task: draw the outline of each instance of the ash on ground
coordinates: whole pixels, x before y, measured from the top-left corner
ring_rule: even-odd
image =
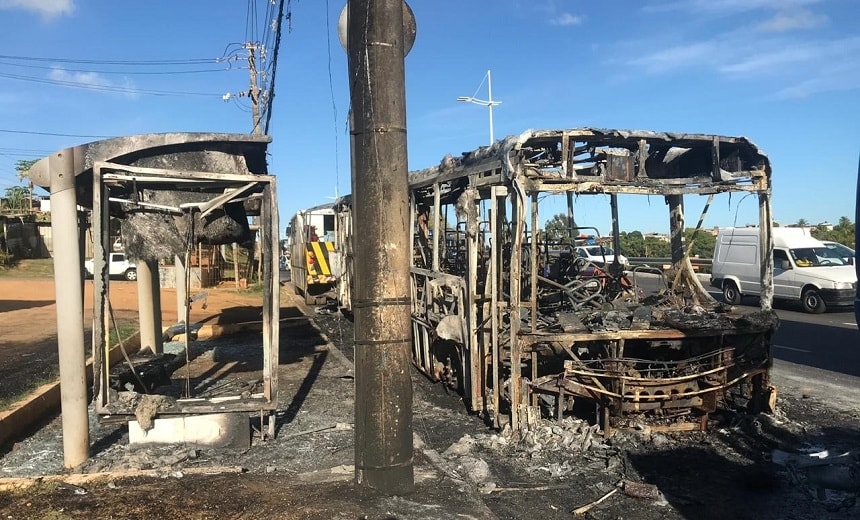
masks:
[[[312,316],[315,325],[283,328],[279,372],[280,388],[276,438],[264,440],[256,430],[248,450],[201,448],[179,445],[156,447],[130,446],[126,425],[100,421],[91,413],[92,458],[76,472],[92,473],[150,469],[167,479],[162,486],[176,487],[177,478],[200,493],[220,494],[222,513],[230,509],[247,486],[234,489],[220,485],[227,477],[190,477],[190,468],[242,467],[244,482],[265,482],[266,495],[293,492],[289,504],[303,503],[302,518],[357,518],[344,512],[367,511],[371,503],[379,518],[570,518],[574,509],[613,493],[586,513],[587,518],[688,519],[752,518],[757,519],[855,518],[860,514],[853,492],[821,489],[804,467],[777,464],[771,456],[776,450],[793,454],[854,449],[860,439],[860,421],[856,415],[833,417],[826,403],[783,392],[776,415],[724,416],[719,424],[705,433],[658,433],[645,427],[617,432],[607,440],[594,424],[572,417],[542,421],[523,432],[491,429],[480,417],[467,413],[460,397],[414,371],[413,425],[415,442],[416,494],[402,498],[368,498],[352,484],[353,444],[354,374],[352,364],[352,323],[340,313],[323,311]],[[60,418],[56,418],[17,444],[0,459],[0,476],[32,476],[63,473]],[[210,352],[225,348],[234,354],[251,339],[241,336],[212,340]],[[22,501],[0,499],[0,510],[16,510]],[[315,481],[302,500],[294,486]],[[245,373],[235,374],[237,381],[254,379],[252,362]],[[138,487],[125,485],[126,494],[158,484],[140,483]],[[307,502],[321,497],[330,502],[317,504],[312,515]],[[122,489],[109,489],[114,498],[122,496]],[[207,360],[205,348],[194,361]],[[249,417],[252,426],[259,427],[256,417]]]

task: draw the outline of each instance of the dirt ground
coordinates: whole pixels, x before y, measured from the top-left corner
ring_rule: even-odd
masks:
[[[55,288],[53,279],[22,279],[0,278],[0,379],[0,399],[14,395],[57,374],[57,311],[55,301]],[[246,313],[249,320],[259,319],[252,310],[261,306],[261,292],[238,291],[231,283],[222,286],[193,291],[191,297],[204,292],[205,297],[191,304],[191,323],[221,319],[243,319],[237,313]],[[131,331],[138,329],[136,282],[112,281],[110,287],[110,299],[120,330]],[[177,306],[175,289],[162,289],[162,321],[165,326],[177,323]],[[89,350],[92,316],[92,281],[85,282],[85,342]]]
[[[22,478],[34,486],[0,492],[0,519],[97,519],[239,519],[260,517],[321,519],[569,519],[576,508],[619,490],[580,518],[608,520],[834,519],[845,520],[860,517],[854,494],[819,492],[803,471],[773,463],[774,449],[798,453],[825,449],[837,454],[860,445],[860,417],[855,410],[835,410],[829,402],[793,392],[781,393],[777,415],[716,417],[710,432],[666,434],[638,430],[603,439],[587,422],[568,417],[561,425],[549,420],[521,436],[492,430],[478,417],[466,413],[460,398],[413,371],[413,419],[416,492],[404,497],[388,497],[357,486],[353,480],[354,441],[353,423],[354,395],[352,323],[334,310],[306,308],[287,285],[282,290],[282,314],[306,312],[314,321],[281,328],[279,379],[281,383],[275,438],[264,440],[255,432],[250,448],[237,450],[191,448],[183,445],[148,447],[129,445],[127,426],[91,416],[91,459],[71,474],[63,469],[60,418],[56,418],[0,456],[0,477]],[[197,342],[195,363],[215,363],[252,349],[260,337],[246,334]],[[213,302],[223,296],[225,314],[208,316],[213,321],[249,304],[231,289],[213,291],[207,311],[214,312]],[[654,486],[656,497],[634,497],[619,487],[624,481]],[[73,486],[47,478],[26,480],[28,476],[63,475],[84,479]],[[33,310],[45,310],[47,297],[32,296]],[[229,377],[251,377],[252,368]],[[135,307],[135,298],[130,297],[127,313]]]

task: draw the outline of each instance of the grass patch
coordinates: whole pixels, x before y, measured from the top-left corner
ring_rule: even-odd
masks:
[[[54,263],[52,258],[46,259],[21,259],[8,266],[4,266],[0,265],[0,277],[5,278],[54,278]]]
[[[0,399],[0,411],[6,410],[13,404],[25,398],[31,393],[41,386],[59,379],[59,365],[51,365],[48,369],[45,375],[37,379],[32,380],[26,385],[20,388],[15,392],[10,395],[4,396]]]
[[[263,290],[263,284],[260,282],[256,282],[254,283],[250,283],[247,287],[243,292],[250,294],[262,294]]]
[[[0,397],[0,411],[6,410],[15,403],[25,398],[42,385],[59,380],[59,365],[51,365],[47,369],[45,374],[38,378],[32,380],[26,385],[20,388],[12,394]],[[119,335],[124,342],[133,336],[138,332],[138,327],[136,322],[132,323],[118,323]],[[116,331],[111,324],[111,329],[109,337],[109,344],[113,347],[119,343]],[[88,356],[92,356],[92,345],[87,345]]]
[[[118,323],[116,328],[112,323],[109,336],[109,345],[112,347],[118,344],[119,340],[117,334],[117,327],[119,330],[119,337],[124,342],[126,341],[138,331],[138,327],[136,323],[133,324],[129,323]]]

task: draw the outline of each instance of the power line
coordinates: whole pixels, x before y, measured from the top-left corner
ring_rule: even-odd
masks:
[[[279,3],[275,40],[272,58],[272,68],[270,88],[265,109],[266,113],[266,117],[263,134],[268,134],[272,112],[272,107],[275,94],[275,82],[277,69],[277,65],[281,39],[282,31],[282,23],[284,12],[284,8],[285,0],[280,0]],[[288,19],[290,18],[288,14]]]
[[[0,65],[4,65],[24,68],[48,70],[60,70],[70,72],[109,74],[136,75],[166,75],[223,72],[230,68],[212,69],[187,70],[171,71],[128,71],[94,70],[90,70],[70,68],[62,68],[54,66],[45,66],[21,64],[17,63],[12,63],[5,61],[0,61]]]
[[[90,64],[131,66],[180,65],[205,64],[211,64],[217,62],[215,58],[192,59],[145,60],[111,60],[77,59],[40,57],[4,55],[0,55],[0,59],[10,60],[63,63]]]
[[[26,148],[2,147],[0,147],[0,153],[4,152],[9,153],[50,153],[54,150],[50,150]]]
[[[90,138],[111,138],[116,136],[102,135],[88,135],[80,134],[58,133],[50,132],[32,131],[22,130],[0,129],[0,133],[24,134],[35,135],[65,137]]]
[[[24,76],[12,74],[0,73],[0,77],[37,83],[85,89],[86,90],[103,91],[133,94],[139,94],[161,96],[194,96],[221,97],[221,94],[213,93],[159,90],[142,89],[118,86],[114,85],[103,85],[71,81],[37,78],[30,76]]]

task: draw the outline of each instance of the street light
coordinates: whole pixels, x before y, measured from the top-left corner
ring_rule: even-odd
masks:
[[[489,127],[490,145],[494,144],[493,121],[493,107],[501,104],[501,101],[494,101],[492,98],[492,89],[491,72],[489,69],[485,76],[488,86],[488,99],[486,100],[479,99],[473,96],[468,97],[464,96],[458,97],[457,101],[467,102],[488,107],[489,113]],[[476,92],[480,89],[483,84],[483,79]]]

